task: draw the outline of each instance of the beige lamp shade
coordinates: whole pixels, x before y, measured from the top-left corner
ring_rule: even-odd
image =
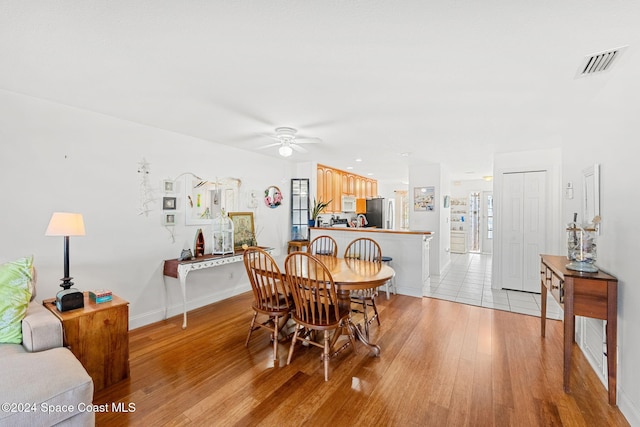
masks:
[[[48,225],[45,235],[50,236],[85,236],[85,228],[82,214],[76,213],[58,212],[54,212]]]

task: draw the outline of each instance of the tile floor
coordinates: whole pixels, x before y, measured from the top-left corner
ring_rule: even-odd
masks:
[[[465,254],[451,254],[451,265],[439,276],[432,275],[430,291],[427,296],[457,302],[540,317],[540,307],[541,295],[537,293],[532,293],[491,288],[491,275],[492,255],[488,254],[469,253]],[[549,293],[547,300],[547,319],[562,319],[562,310]]]

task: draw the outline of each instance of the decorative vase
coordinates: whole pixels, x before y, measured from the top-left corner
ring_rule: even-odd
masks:
[[[308,222],[308,226],[311,227],[315,227],[316,225],[316,220],[314,219],[309,219]]]
[[[571,223],[567,230],[568,258],[570,262],[566,267],[571,270],[586,272],[597,272],[598,268],[594,264],[597,258],[596,237],[596,229],[593,225],[583,227],[575,223]]]

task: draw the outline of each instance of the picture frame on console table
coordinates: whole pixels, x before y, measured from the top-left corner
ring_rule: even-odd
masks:
[[[252,246],[257,245],[255,234],[253,212],[230,212],[229,217],[233,223],[234,227],[234,250],[241,250],[243,245]]]

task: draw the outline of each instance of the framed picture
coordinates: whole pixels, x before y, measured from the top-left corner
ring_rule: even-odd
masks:
[[[163,197],[163,210],[175,210],[176,208],[176,197]]]
[[[257,244],[255,237],[254,221],[252,212],[230,212],[229,216],[233,223],[234,227],[234,250],[241,250],[243,245],[253,246]]]
[[[430,212],[434,211],[435,207],[434,201],[435,197],[435,187],[414,187],[414,211],[425,211]]]
[[[175,187],[175,182],[172,180],[167,179],[162,181],[162,188],[165,194],[166,193],[174,193],[175,190],[174,185]]]
[[[174,213],[168,213],[164,212],[162,216],[162,221],[163,225],[168,226],[175,226],[176,224],[176,214]]]

